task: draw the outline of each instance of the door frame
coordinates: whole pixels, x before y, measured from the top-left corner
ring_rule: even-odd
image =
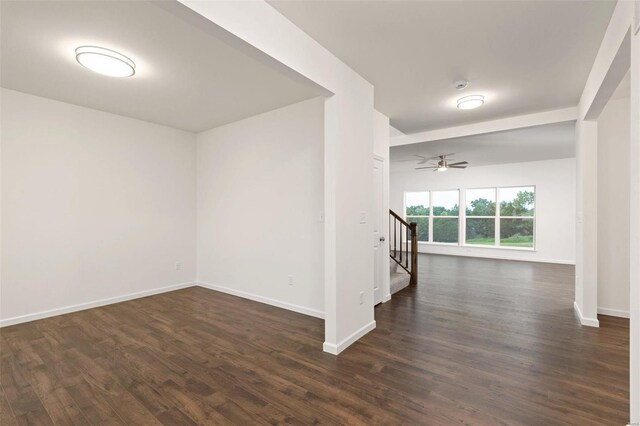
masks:
[[[390,287],[390,274],[389,251],[389,182],[390,178],[389,169],[388,158],[377,154],[373,154],[373,160],[377,160],[381,162],[382,166],[383,183],[382,192],[382,205],[383,211],[381,216],[382,218],[382,233],[385,238],[384,242],[381,246],[382,251],[381,255],[382,259],[382,278],[381,283],[382,299],[382,303],[385,303],[391,300]]]

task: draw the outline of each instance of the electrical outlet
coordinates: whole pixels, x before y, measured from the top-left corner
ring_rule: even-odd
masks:
[[[181,262],[176,262],[175,265],[175,270],[181,270],[182,268]]]
[[[364,302],[364,291],[362,291],[361,293],[360,291],[359,299],[361,306]]]
[[[294,282],[294,279],[292,275],[289,275],[288,278],[288,284],[289,286],[293,286]]]

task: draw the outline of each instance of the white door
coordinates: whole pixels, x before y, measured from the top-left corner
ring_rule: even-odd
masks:
[[[383,205],[383,169],[384,163],[381,159],[373,158],[373,167],[374,201],[372,217],[373,225],[373,239],[374,261],[374,305],[381,303],[383,296],[382,286],[383,280],[383,254],[382,244],[384,244],[385,238],[383,230],[383,220],[384,216]]]

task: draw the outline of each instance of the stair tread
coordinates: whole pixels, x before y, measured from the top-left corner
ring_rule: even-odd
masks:
[[[401,290],[409,285],[410,281],[410,276],[405,270],[401,270],[395,273],[391,273],[390,279],[391,295]]]
[[[404,266],[404,262],[402,266],[400,266],[398,262],[397,262],[391,258],[390,259],[390,272],[393,273],[397,272],[398,271],[404,271],[403,266]]]

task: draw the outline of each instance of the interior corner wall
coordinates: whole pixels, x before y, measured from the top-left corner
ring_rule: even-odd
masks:
[[[217,33],[221,30],[236,41],[239,48],[288,74],[294,74],[327,90],[324,106],[324,293],[325,339],[323,350],[336,355],[375,327],[373,300],[373,273],[372,226],[367,219],[373,198],[373,174],[372,170],[374,87],[267,3],[262,1],[246,2],[205,2],[194,0],[181,0],[173,3],[178,10],[173,13],[182,14],[184,8],[205,18],[199,21],[203,29]]]
[[[5,89],[2,90],[2,260],[0,316],[2,326],[113,302],[192,284],[195,279],[195,135],[188,132]]]
[[[323,244],[323,190],[324,98],[315,98],[206,131],[197,135],[197,219],[198,226],[197,247],[198,283],[207,287],[318,317],[324,315]]]
[[[597,318],[598,304],[598,154],[598,123],[595,121],[615,91],[624,75],[631,68],[632,101],[634,97],[633,90],[634,82],[634,55],[628,56],[636,37],[632,36],[631,28],[634,15],[635,2],[627,1],[617,2],[581,95],[578,105],[578,117],[576,124],[577,199],[576,242],[576,271],[574,307],[583,325],[598,327],[599,323]],[[632,373],[631,388],[632,398],[640,393],[635,391],[638,387]],[[631,325],[631,353],[634,354],[633,319]],[[632,419],[637,412],[632,401],[631,409]],[[632,255],[635,248],[632,237],[630,247]],[[633,283],[634,271],[630,270],[631,283]],[[631,318],[634,311],[632,301]],[[635,286],[631,285],[632,295]],[[631,201],[631,210],[635,209]],[[634,231],[633,225],[631,231],[632,235]]]
[[[630,149],[630,98],[624,98],[610,101],[602,112],[598,120],[598,266],[598,313],[625,317],[629,316],[629,283],[630,261],[629,253],[630,235],[630,219],[629,215],[630,203],[630,164],[626,156]]]
[[[535,251],[510,249],[476,247],[457,245],[419,244],[419,251],[423,253],[454,255],[569,264],[573,264],[576,258],[575,243],[575,232],[576,164],[574,158],[552,160],[471,167],[464,170],[451,170],[444,173],[435,173],[420,171],[392,171],[390,179],[391,193],[391,210],[403,215],[404,193],[413,191],[463,189],[509,186],[536,186],[536,218]]]

